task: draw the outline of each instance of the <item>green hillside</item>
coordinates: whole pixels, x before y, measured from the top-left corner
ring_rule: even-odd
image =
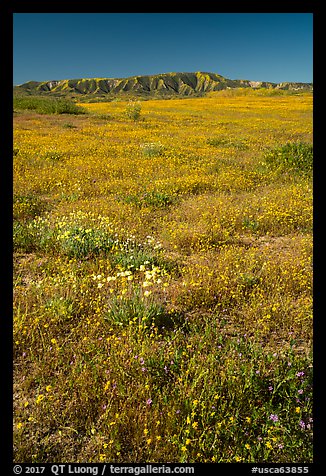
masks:
[[[77,96],[112,96],[121,95],[158,96],[195,96],[202,95],[208,92],[236,88],[249,88],[256,89],[261,88],[285,90],[312,90],[312,83],[278,83],[244,80],[231,80],[215,73],[199,72],[193,73],[168,73],[156,75],[140,76],[136,76],[125,78],[103,78],[81,79],[72,79],[54,80],[41,82],[31,81],[15,87],[13,92],[23,94],[48,94],[60,96],[64,95]]]

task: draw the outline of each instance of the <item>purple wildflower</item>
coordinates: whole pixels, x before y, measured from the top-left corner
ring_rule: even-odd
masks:
[[[300,420],[299,424],[302,429],[304,430],[306,426],[305,422],[302,420]]]
[[[274,422],[277,422],[278,420],[278,416],[275,414],[271,414],[269,418]]]
[[[150,397],[148,400],[147,398],[146,404],[150,406],[152,402],[152,400]]]
[[[303,394],[303,389],[299,389],[298,391],[298,395],[299,393],[300,395]]]
[[[304,376],[305,373],[302,371],[298,372],[296,375],[297,377],[301,377]]]

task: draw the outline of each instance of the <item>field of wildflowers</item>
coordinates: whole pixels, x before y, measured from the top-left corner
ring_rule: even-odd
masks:
[[[19,110],[14,113],[14,386],[14,455],[17,462],[256,462],[312,462],[312,171],[312,95],[215,94],[202,98],[142,101],[135,115],[126,100],[84,104],[85,115],[47,114]]]

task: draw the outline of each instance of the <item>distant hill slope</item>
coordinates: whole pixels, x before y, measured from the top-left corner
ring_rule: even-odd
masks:
[[[208,92],[236,88],[262,88],[286,90],[297,90],[308,91],[313,89],[312,83],[298,83],[290,82],[278,83],[243,80],[231,80],[215,73],[201,72],[193,73],[168,73],[156,75],[136,76],[125,78],[105,78],[56,80],[41,82],[31,81],[14,87],[14,91],[29,94],[37,94],[56,93],[56,95],[90,95],[94,96],[117,95],[125,93],[142,96],[168,96],[179,95],[183,96],[200,95]]]

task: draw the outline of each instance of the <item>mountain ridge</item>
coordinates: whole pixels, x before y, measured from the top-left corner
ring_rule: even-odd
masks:
[[[287,82],[277,83],[264,81],[238,80],[234,80],[226,78],[216,73],[204,72],[199,71],[191,73],[165,73],[154,75],[140,75],[123,78],[88,78],[53,80],[40,82],[34,81],[30,81],[14,87],[14,91],[30,94],[49,94],[54,93],[60,95],[88,95],[97,96],[129,94],[150,96],[161,95],[159,96],[174,95],[182,96],[202,95],[208,92],[226,89],[243,88],[260,89],[258,88],[304,91],[312,91],[313,87],[312,83],[293,82]]]

